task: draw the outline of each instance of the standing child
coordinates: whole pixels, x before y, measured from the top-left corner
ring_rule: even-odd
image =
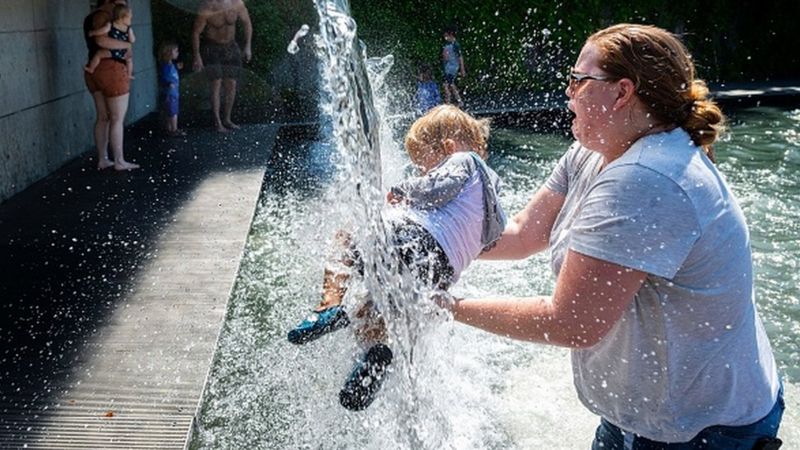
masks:
[[[461,107],[462,101],[455,83],[456,78],[459,74],[463,77],[466,75],[463,58],[460,46],[456,39],[456,31],[455,27],[447,27],[444,32],[445,45],[443,46],[442,55],[444,74],[444,83],[445,103],[451,103],[451,97],[457,106]]]
[[[166,43],[161,46],[159,53],[159,66],[158,70],[159,88],[159,103],[164,121],[164,128],[167,134],[174,136],[181,136],[186,134],[178,128],[179,98],[179,86],[180,82],[178,70],[183,65],[179,62],[176,62],[179,56],[179,46],[175,43]]]
[[[133,44],[135,41],[135,35],[131,26],[133,15],[132,11],[128,6],[119,4],[114,7],[113,12],[113,21],[100,28],[90,31],[89,36],[94,37],[108,34],[111,38]],[[129,55],[127,50],[123,49],[112,50],[106,49],[99,49],[84,68],[87,73],[93,73],[99,64],[101,59],[111,58],[126,64],[129,79],[133,79],[133,63],[132,50]]]
[[[417,91],[416,95],[417,105],[417,112],[423,114],[441,103],[441,98],[438,85],[432,78],[432,71],[430,65],[426,64],[420,64],[417,79]]]
[[[383,217],[389,236],[391,255],[399,261],[401,270],[414,276],[428,289],[446,289],[459,278],[460,273],[483,251],[492,247],[505,228],[505,216],[496,198],[501,179],[483,162],[487,158],[488,120],[477,120],[454,106],[443,105],[434,108],[414,123],[406,136],[405,145],[411,160],[421,171],[421,176],[411,178],[391,188]],[[382,384],[384,372],[394,356],[387,344],[385,323],[371,301],[367,300],[356,308],[355,317],[364,320],[364,325],[356,333],[367,349],[352,371],[339,395],[341,405],[352,410],[362,410],[370,405]],[[341,233],[339,241],[348,250],[338,259],[327,266],[324,274],[322,300],[311,315],[288,333],[288,340],[295,344],[303,344],[348,325],[351,320],[341,304],[354,273],[363,273],[363,264],[347,236]]]

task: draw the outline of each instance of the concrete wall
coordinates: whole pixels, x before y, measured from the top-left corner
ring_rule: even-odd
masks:
[[[84,84],[82,67],[86,61],[86,50],[82,29],[83,18],[90,12],[90,0],[2,0],[0,7],[0,112],[0,203],[58,168],[69,160],[93,148],[92,131],[95,114],[92,100]],[[156,102],[156,66],[152,49],[153,44],[150,5],[150,0],[131,0],[130,4],[134,11],[134,27],[137,39],[135,46],[135,79],[132,83],[131,98],[126,123],[134,122],[154,109]]]

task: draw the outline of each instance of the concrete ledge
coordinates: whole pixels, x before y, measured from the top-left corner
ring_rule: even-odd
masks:
[[[7,369],[0,377],[0,448],[185,448],[200,401],[262,184],[266,165],[279,126],[253,125],[224,136],[205,130],[193,130],[187,139],[165,139],[151,133],[154,122],[147,119],[128,131],[132,159],[142,164],[144,169],[127,173],[97,172],[88,157],[81,157],[0,206],[0,252],[7,256],[0,262],[5,281],[0,286],[0,351]]]

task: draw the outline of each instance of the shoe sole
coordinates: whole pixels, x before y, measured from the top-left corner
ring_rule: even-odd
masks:
[[[339,394],[340,404],[347,409],[354,411],[359,411],[367,408],[374,400],[384,381],[386,369],[392,362],[393,353],[385,344],[376,344],[368,350],[363,359],[352,372]]]
[[[345,327],[349,325],[350,321],[346,313],[343,309],[339,309],[333,318],[325,325],[318,328],[313,328],[302,330],[294,329],[289,332],[286,339],[291,343],[298,345],[304,344],[320,338],[324,335]]]

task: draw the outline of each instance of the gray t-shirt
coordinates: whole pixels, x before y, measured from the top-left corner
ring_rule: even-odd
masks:
[[[566,199],[553,227],[550,240],[552,267],[557,275],[568,249],[593,257],[646,272],[648,276],[631,305],[605,337],[592,348],[572,350],[574,380],[580,399],[587,408],[623,429],[654,440],[669,442],[687,442],[704,428],[714,425],[746,425],[757,421],[768,413],[776,400],[779,382],[772,351],[755,307],[749,235],[743,213],[719,172],[683,129],[643,137],[627,151],[600,172],[601,155],[575,144],[567,151],[546,183],[547,189],[564,194]],[[589,298],[584,301],[603,302],[601,298]]]

